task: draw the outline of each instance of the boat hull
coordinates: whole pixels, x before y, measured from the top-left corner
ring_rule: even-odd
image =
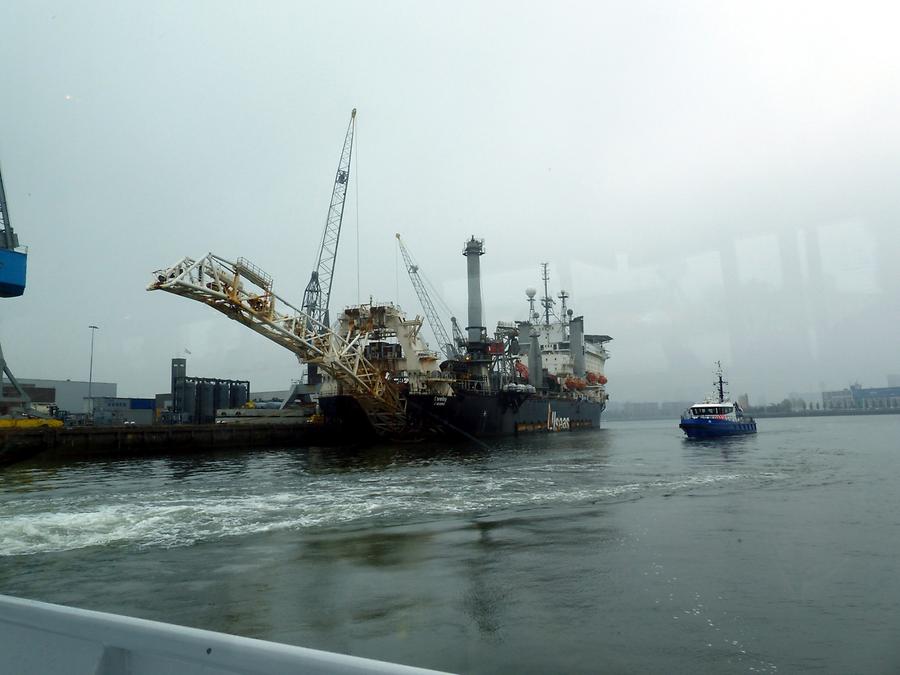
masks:
[[[498,394],[465,393],[450,396],[412,395],[408,398],[407,413],[411,430],[418,429],[480,437],[509,435],[524,433],[599,428],[605,403],[587,400],[562,397],[548,397],[518,392],[502,392]],[[348,396],[329,396],[319,398],[319,404],[327,423],[372,430],[365,415],[356,400]]]
[[[755,420],[734,421],[728,420],[683,418],[679,426],[689,438],[712,438],[756,433],[757,429]]]

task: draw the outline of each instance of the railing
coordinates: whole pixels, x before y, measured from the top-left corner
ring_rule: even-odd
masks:
[[[3,672],[48,675],[75,673],[110,675],[135,672],[222,675],[229,673],[250,672],[260,675],[280,675],[284,673],[315,673],[325,675],[363,675],[373,673],[412,675],[437,672],[413,667],[152,621],[4,596],[0,596],[0,650]]]

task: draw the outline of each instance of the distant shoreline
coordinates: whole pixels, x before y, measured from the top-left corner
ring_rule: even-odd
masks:
[[[883,409],[855,410],[849,409],[847,410],[819,410],[790,412],[748,411],[749,415],[757,419],[772,418],[817,417],[850,416],[875,415],[885,415],[900,414],[900,409]],[[606,415],[603,421],[619,421],[628,422],[679,419],[668,416],[636,417],[625,417]]]

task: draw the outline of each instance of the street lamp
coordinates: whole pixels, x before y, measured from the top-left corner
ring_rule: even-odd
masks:
[[[93,410],[92,385],[93,352],[94,350],[94,340],[95,332],[100,328],[95,325],[89,325],[89,329],[91,329],[91,348],[90,355],[89,378],[89,388],[88,392],[89,404],[89,412],[92,418]]]

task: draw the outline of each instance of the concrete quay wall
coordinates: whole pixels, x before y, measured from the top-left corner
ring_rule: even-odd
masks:
[[[188,453],[230,448],[254,448],[275,446],[292,447],[311,445],[332,445],[342,442],[336,428],[304,423],[294,424],[144,425],[23,429],[0,430],[0,467],[31,459],[56,461],[56,460],[164,453]]]

